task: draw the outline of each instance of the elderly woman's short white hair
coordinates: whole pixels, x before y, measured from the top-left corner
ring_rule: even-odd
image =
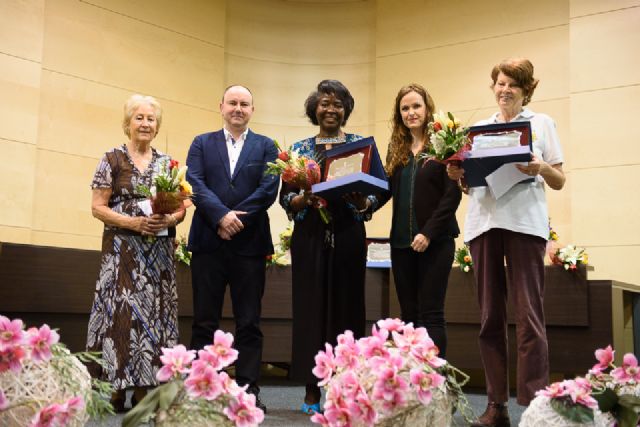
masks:
[[[162,109],[159,102],[153,96],[146,96],[138,94],[134,94],[124,103],[124,116],[122,126],[125,134],[130,138],[130,131],[129,127],[131,119],[135,111],[142,105],[150,105],[154,110],[157,124],[156,129],[156,135],[159,130],[162,120]]]

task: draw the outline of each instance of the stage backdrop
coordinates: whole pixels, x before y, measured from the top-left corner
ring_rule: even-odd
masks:
[[[634,267],[640,256],[640,199],[635,195],[640,169],[640,154],[633,129],[640,110],[639,46],[640,0],[597,1],[541,0],[487,1],[374,0],[199,0],[0,0],[0,241],[98,250],[102,225],[91,217],[89,182],[102,152],[125,141],[120,126],[123,101],[135,92],[157,96],[164,108],[164,122],[154,145],[183,162],[193,135],[222,126],[217,109],[223,87],[233,83],[245,84],[254,91],[256,110],[251,127],[289,144],[316,131],[303,116],[303,100],[322,78],[340,78],[353,92],[357,106],[345,130],[376,137],[381,153],[385,155],[393,100],[399,87],[412,81],[429,88],[439,109],[452,111],[470,124],[496,110],[488,79],[492,65],[509,56],[524,56],[533,60],[540,83],[530,108],[550,114],[557,123],[566,160],[567,186],[562,192],[548,191],[551,221],[562,242],[586,246],[595,269],[591,277],[640,284],[640,271]],[[386,206],[367,227],[370,237],[387,236],[391,210]],[[275,235],[286,226],[286,217],[278,206],[270,211]],[[462,224],[467,203],[464,199],[458,215]],[[185,236],[191,216],[178,230]]]

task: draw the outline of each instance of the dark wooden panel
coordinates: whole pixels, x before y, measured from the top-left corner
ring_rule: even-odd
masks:
[[[4,243],[0,243],[0,312],[25,312],[74,313],[87,313],[91,307],[100,261],[100,252],[95,251]]]
[[[586,271],[583,266],[578,272],[569,272],[558,266],[545,266],[545,294],[544,299],[545,319],[548,326],[554,325],[573,326],[589,326],[589,316],[588,291],[586,276]],[[480,313],[476,295],[475,281],[472,273],[465,273],[455,267],[450,275],[445,306],[445,316],[449,322],[464,323],[479,323]],[[513,308],[512,292],[509,292],[508,318],[510,325],[515,323]]]

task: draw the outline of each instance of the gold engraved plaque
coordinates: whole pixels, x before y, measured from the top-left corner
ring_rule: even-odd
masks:
[[[365,156],[364,152],[357,152],[351,155],[335,159],[328,165],[327,181],[345,176],[350,174],[357,173],[362,171],[362,163]]]

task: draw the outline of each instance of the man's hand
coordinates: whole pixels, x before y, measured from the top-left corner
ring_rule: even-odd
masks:
[[[219,235],[224,238],[220,233],[220,230],[224,231],[228,236],[229,238],[225,240],[230,240],[230,237],[236,234],[242,230],[244,226],[238,217],[238,215],[243,215],[247,213],[243,211],[239,211],[231,210],[219,221]]]
[[[228,233],[223,229],[219,227],[217,232],[220,237],[225,240],[231,240],[231,235]]]

